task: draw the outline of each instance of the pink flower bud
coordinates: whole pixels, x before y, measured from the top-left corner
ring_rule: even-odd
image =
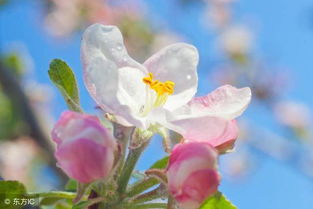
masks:
[[[61,116],[59,120],[54,127],[52,131],[52,139],[56,142],[57,146],[55,156],[58,162],[58,166],[70,177],[82,183],[88,183],[106,177],[112,169],[114,158],[114,149],[116,144],[112,135],[104,126],[102,126],[98,118],[94,116],[69,111],[65,111]]]
[[[169,190],[178,203],[181,209],[198,209],[202,202],[217,191],[220,179],[217,169],[217,157],[218,155],[215,149],[207,143],[203,142],[191,142],[187,143],[179,144],[175,146],[170,156],[167,172]]]

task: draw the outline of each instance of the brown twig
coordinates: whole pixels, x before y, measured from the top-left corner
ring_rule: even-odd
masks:
[[[64,183],[68,179],[65,175],[60,169],[56,167],[56,163],[54,159],[54,150],[41,128],[27,97],[24,92],[17,78],[13,75],[12,71],[4,66],[0,62],[0,84],[4,92],[11,101],[13,105],[15,110],[20,114],[23,121],[28,125],[29,131],[27,134],[40,146],[47,156],[46,162],[53,168],[60,178],[61,182]]]

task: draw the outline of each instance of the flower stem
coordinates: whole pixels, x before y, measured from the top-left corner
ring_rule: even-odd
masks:
[[[169,194],[167,206],[166,208],[169,209],[175,209],[175,202],[172,196],[170,195]]]
[[[120,155],[118,158],[118,165],[116,172],[120,173],[122,168],[123,168],[125,156],[126,156],[126,151],[129,140],[130,137],[134,129],[133,127],[126,127],[114,122],[113,121],[114,131],[114,136],[117,140],[119,144],[120,148]]]
[[[123,194],[125,191],[128,183],[130,179],[132,173],[139,158],[141,154],[148,144],[149,142],[149,140],[144,141],[139,147],[134,149],[130,149],[130,151],[129,152],[120,176],[118,180],[118,188],[117,190],[119,194]]]
[[[139,195],[132,200],[132,202],[136,204],[148,202],[152,200],[158,199],[164,197],[165,197],[166,191],[164,187],[160,186],[150,191]]]
[[[87,206],[88,207],[89,207],[96,204],[104,201],[106,199],[103,197],[96,197],[98,198],[90,199]]]
[[[159,208],[166,208],[167,206],[167,204],[165,203],[148,203],[146,204],[132,205],[128,207],[124,208],[127,209],[144,209]]]
[[[152,177],[146,177],[146,178],[137,182],[130,186],[129,190],[127,192],[127,196],[130,197],[134,197],[134,196],[139,194],[152,187],[158,184],[159,182],[156,178]]]
[[[53,197],[58,198],[70,199],[74,199],[76,197],[77,193],[71,192],[55,191],[49,191],[51,192],[37,193],[33,193],[27,194],[31,197],[37,197],[39,196],[41,198]]]
[[[89,185],[90,184],[86,184],[80,183],[78,181],[77,190],[77,194],[74,200],[73,201],[74,203],[78,203],[83,197],[87,188]]]

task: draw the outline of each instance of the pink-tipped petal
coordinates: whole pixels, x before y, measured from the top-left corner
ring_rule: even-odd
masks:
[[[77,180],[83,183],[89,183],[98,179],[104,178],[109,175],[113,165],[114,159],[114,153],[116,146],[114,139],[111,133],[102,125],[97,117],[76,112],[66,111],[61,116],[59,120],[54,127],[52,131],[52,138],[57,144],[55,155],[58,165],[68,176]]]
[[[95,141],[84,138],[80,138],[82,139],[77,139],[70,143],[66,143],[58,148],[55,154],[56,158],[58,162],[58,166],[71,178],[75,179],[83,183],[89,183],[96,180],[107,176],[112,168],[114,157],[110,147],[106,147],[102,146]]]
[[[167,172],[169,191],[177,201],[181,208],[186,209],[197,209],[205,199],[214,194],[217,190],[220,180],[217,170],[217,153],[215,149],[207,143],[199,142],[188,142],[190,143],[179,144],[175,146],[170,156]]]
[[[208,143],[214,147],[220,152],[223,152],[227,150],[232,148],[238,136],[239,132],[237,124],[235,120],[226,120],[221,118],[206,116],[207,117],[202,117],[177,120],[176,121],[172,121],[170,125],[171,129],[181,134],[186,142],[190,142],[195,141]]]
[[[230,120],[234,119],[242,114],[247,107],[251,100],[251,90],[247,87],[239,89],[229,85],[225,85],[218,88],[206,96],[193,98],[188,104],[191,110],[194,115],[206,116],[204,115],[219,117]]]
[[[206,96],[193,98],[188,104],[172,112],[167,112],[166,120],[162,121],[162,124],[172,130],[176,131],[184,137],[186,141],[201,141],[209,143],[216,148],[221,153],[233,148],[236,139],[237,139],[239,132],[235,118],[241,115],[242,113],[247,107],[251,99],[251,90],[248,88],[244,88],[238,89],[229,85],[225,85],[215,90]]]
[[[177,201],[181,203],[179,204],[184,206],[184,204],[190,202],[191,199],[193,203],[193,208],[189,203],[188,205],[188,209],[198,209],[199,205],[208,197],[214,194],[217,190],[219,185],[220,179],[219,175],[218,174],[215,170],[209,169],[202,169],[204,170],[199,170],[194,172],[190,175],[188,177],[185,181],[183,185],[183,187],[180,194],[174,195],[177,200]]]

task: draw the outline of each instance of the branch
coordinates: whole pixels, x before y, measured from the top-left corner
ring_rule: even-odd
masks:
[[[0,62],[0,84],[4,92],[11,101],[13,105],[15,110],[17,110],[26,124],[28,125],[29,131],[28,135],[44,150],[47,155],[47,163],[53,168],[60,178],[63,184],[68,178],[65,175],[60,169],[56,167],[56,163],[54,159],[55,159],[53,154],[54,150],[50,143],[48,139],[42,130],[40,126],[32,108],[27,97],[24,92],[17,78],[12,74],[10,70],[5,67]]]

